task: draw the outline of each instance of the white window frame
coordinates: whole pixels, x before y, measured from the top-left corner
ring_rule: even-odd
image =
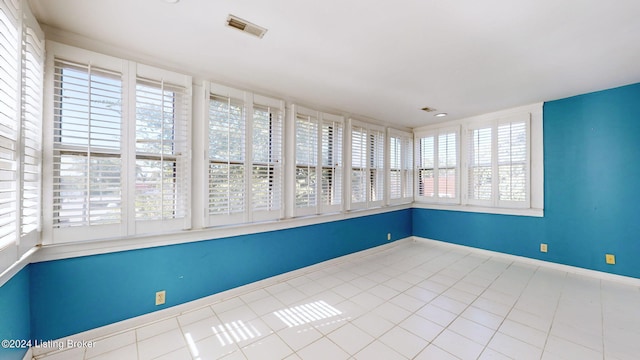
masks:
[[[463,162],[465,175],[463,181],[464,186],[467,190],[463,195],[465,204],[477,206],[503,208],[516,208],[525,209],[530,208],[530,160],[531,156],[530,125],[530,113],[523,113],[508,117],[499,118],[489,121],[480,121],[468,123],[465,127],[464,133],[467,140],[464,144],[465,148],[464,154],[465,158]],[[526,172],[524,188],[525,192],[525,199],[521,201],[500,200],[500,184],[498,148],[498,143],[499,139],[498,130],[503,124],[524,123],[526,134],[526,151],[524,163]],[[491,195],[489,199],[475,199],[471,198],[471,183],[470,174],[472,165],[469,157],[472,145],[469,140],[473,130],[490,129],[491,139],[491,160],[490,164],[491,168]]]
[[[345,136],[348,140],[347,144],[349,151],[347,159],[348,163],[346,169],[348,176],[345,176],[346,182],[345,186],[348,200],[348,210],[355,210],[372,208],[384,206],[386,200],[387,159],[388,155],[386,143],[387,141],[387,133],[385,127],[353,119],[349,119],[348,132]],[[364,157],[365,167],[358,167],[365,175],[365,181],[363,185],[365,186],[364,201],[354,201],[353,176],[355,164],[353,162],[354,151],[353,136],[353,130],[359,127],[365,134],[365,140],[364,149],[359,149],[364,152]],[[375,184],[372,180],[372,171],[381,171],[383,174],[376,174],[377,180],[382,182],[382,184]],[[372,186],[377,185],[378,190],[383,192],[373,200]],[[371,136],[376,136],[378,142],[381,140],[384,144],[376,144],[371,142]],[[371,147],[375,144],[378,151],[374,151]],[[373,166],[374,162],[378,165]],[[378,158],[382,155],[382,159]]]
[[[134,234],[187,229],[191,228],[190,204],[191,194],[190,188],[191,168],[191,127],[190,129],[192,107],[191,102],[192,96],[191,77],[141,64],[131,64],[136,69],[135,78],[129,80],[134,91],[130,91],[129,110],[127,125],[132,136],[128,139],[132,151],[127,151],[127,163],[136,164],[138,156],[143,157],[149,154],[138,153],[136,147],[137,136],[136,131],[136,112],[137,104],[135,87],[139,81],[150,81],[163,88],[182,92],[178,98],[182,103],[174,105],[173,120],[173,151],[169,153],[165,152],[151,155],[158,160],[166,160],[165,156],[174,161],[175,191],[169,204],[177,214],[170,216],[163,214],[161,219],[152,220],[146,219],[138,219],[135,215],[127,217],[128,227],[135,226]],[[127,189],[138,189],[135,170],[131,176],[127,177],[128,182]],[[128,195],[128,209],[136,209],[137,193]],[[161,201],[161,206],[166,207],[165,202]],[[170,202],[174,202],[173,207]]]
[[[43,244],[51,244],[135,236],[144,234],[183,230],[191,227],[190,207],[186,203],[184,215],[176,219],[146,220],[135,220],[135,179],[136,149],[135,144],[136,108],[136,78],[141,77],[166,81],[185,88],[187,101],[182,119],[187,127],[184,149],[189,149],[191,140],[189,126],[191,115],[191,77],[157,68],[47,40],[47,54],[45,86],[45,123],[43,129],[43,138],[45,158],[43,162],[43,185],[45,190],[43,194],[43,220],[46,225],[43,229]],[[54,101],[54,64],[57,59],[65,60],[73,63],[84,64],[120,74],[122,84],[121,131],[119,155],[121,159],[121,210],[120,221],[114,224],[62,227],[54,227],[54,201],[53,192],[55,167],[53,159],[54,149],[55,116]],[[191,197],[190,191],[189,152],[182,155],[185,165],[182,169],[187,176],[179,176],[185,183],[180,187],[183,194],[178,195],[187,202]]]
[[[272,180],[268,192],[268,208],[258,207],[257,195],[253,188],[254,184],[253,177],[248,185],[252,186],[249,199],[251,201],[249,221],[254,222],[282,219],[284,214],[284,135],[286,114],[283,100],[273,98],[253,93],[252,106],[249,115],[251,132],[247,135],[252,136],[251,147],[252,160],[250,162],[252,168],[257,166],[264,167],[268,167],[268,171]],[[271,154],[269,160],[266,164],[261,161],[255,160],[254,148],[255,144],[253,137],[258,129],[255,117],[256,108],[267,110],[270,115],[271,130],[270,131],[269,145]]]
[[[540,217],[544,216],[544,171],[542,102],[473,117],[414,129],[416,145],[416,180],[419,176],[418,170],[419,138],[425,134],[433,133],[452,126],[459,127],[461,132],[459,138],[460,158],[458,175],[460,179],[459,203],[453,204],[437,202],[418,196],[417,181],[416,182],[416,193],[414,206],[420,208],[474,212]],[[497,199],[497,184],[492,184],[492,198],[488,200],[469,199],[469,146],[469,132],[475,129],[488,127],[497,129],[499,125],[514,121],[526,121],[528,134],[527,141],[527,177],[526,181],[527,193],[527,200],[523,202],[517,201],[506,201]],[[492,157],[495,158],[497,153],[497,133],[492,132]],[[497,159],[492,159],[492,171],[497,175]]]
[[[294,181],[299,167],[305,167],[315,173],[315,181],[312,191],[313,198],[307,206],[298,206],[296,202],[297,192],[297,186],[292,187],[293,195],[292,209],[293,208],[293,217],[328,213],[341,211],[344,203],[344,133],[344,117],[319,111],[293,104],[291,108],[291,120],[293,124],[292,141],[294,145],[293,167]],[[310,134],[316,141],[314,149],[310,149],[312,157],[309,164],[297,164],[298,149],[297,126],[300,117],[302,122],[305,117],[309,123],[315,124],[315,134]],[[329,192],[336,195],[329,202],[325,201],[323,174],[326,170],[332,173],[332,180],[336,178],[342,180],[338,185],[333,180]],[[332,137],[331,144],[325,144],[323,130],[325,126],[339,127],[337,138]],[[333,157],[330,160],[331,164],[325,164],[323,151],[330,146],[339,154],[337,158]],[[333,145],[338,144],[338,149]]]
[[[242,198],[243,204],[239,211],[214,214],[209,212],[209,200],[205,205],[205,226],[214,226],[238,224],[280,219],[284,217],[284,172],[284,143],[285,115],[284,100],[268,97],[234,88],[205,81],[204,85],[206,97],[205,102],[205,114],[209,112],[210,100],[212,96],[231,99],[242,105],[244,127],[243,158],[242,163],[244,184]],[[252,189],[253,181],[253,168],[259,164],[253,161],[254,107],[269,107],[277,117],[273,120],[279,129],[271,134],[280,138],[275,140],[279,148],[278,154],[274,154],[273,171],[273,200],[268,209],[255,209],[254,196]],[[204,120],[207,130],[203,134],[205,147],[207,170],[214,160],[209,158],[209,116],[205,115]],[[210,199],[210,182],[206,181],[204,192],[206,198]]]
[[[412,133],[391,128],[388,129],[387,146],[386,152],[388,160],[387,165],[387,184],[388,204],[392,205],[408,203],[412,202],[414,197],[414,152],[413,135]],[[400,182],[400,196],[393,198],[392,183],[391,178],[394,171],[399,172]],[[394,162],[392,158],[392,139],[397,139],[400,146],[400,152],[397,161],[400,164],[398,168],[391,167]]]
[[[414,132],[415,159],[416,167],[415,195],[416,201],[420,201],[437,204],[460,204],[460,182],[460,126],[449,126],[423,131]],[[434,163],[432,168],[434,186],[433,184],[434,196],[432,197],[421,195],[420,190],[421,151],[421,139],[433,137],[433,158]],[[449,166],[441,167],[439,163],[440,157],[440,145],[441,137],[450,135],[453,134],[455,139],[455,159],[453,167]],[[449,169],[453,168],[455,171],[453,189],[454,187],[454,197],[440,196],[440,185],[439,170],[442,168]]]

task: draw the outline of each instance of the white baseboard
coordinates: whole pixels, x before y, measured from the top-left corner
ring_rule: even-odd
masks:
[[[477,248],[425,238],[413,236],[414,241],[419,242],[427,242],[449,247],[471,251],[475,253],[505,259],[512,261],[517,261],[533,265],[566,272],[590,277],[598,279],[611,281],[633,286],[640,287],[640,279],[631,277],[614,274],[562,264],[536,259]]]
[[[128,331],[147,324],[156,322],[204,307],[266,287],[281,282],[315,271],[334,266],[349,260],[374,254],[391,248],[406,242],[415,241],[411,236],[393,242],[339,257],[282,274],[225,291],[219,293],[164,309],[86,331],[52,341],[66,344],[68,340],[79,341],[94,341],[99,339]],[[64,350],[37,347],[29,349],[29,353],[33,352],[33,356],[39,356],[45,354],[50,355]]]

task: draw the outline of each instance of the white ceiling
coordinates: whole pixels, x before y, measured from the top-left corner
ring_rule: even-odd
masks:
[[[174,5],[161,0],[29,0],[37,18],[51,27],[74,33],[156,59],[192,75],[302,102],[306,105],[334,109],[408,127],[415,127],[435,122],[433,114],[419,110],[426,105],[450,114],[447,119],[457,119],[521,105],[565,97],[640,81],[640,0],[439,0],[397,0],[393,1],[339,0],[306,1],[302,0],[182,0]],[[262,40],[225,26],[225,20],[230,13],[269,29]]]

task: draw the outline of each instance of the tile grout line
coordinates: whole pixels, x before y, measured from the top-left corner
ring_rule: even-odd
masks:
[[[557,313],[560,306],[561,300],[563,296],[564,290],[566,284],[568,273],[564,272],[563,280],[562,282],[562,286],[559,291],[559,295],[556,304],[547,332],[547,334],[544,345],[542,354],[541,355],[541,359],[543,358],[549,341]]]

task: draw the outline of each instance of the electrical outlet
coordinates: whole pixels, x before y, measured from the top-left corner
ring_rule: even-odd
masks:
[[[541,252],[545,253],[548,251],[548,247],[547,244],[543,243],[541,243],[540,246],[540,250]]]
[[[605,256],[605,260],[607,264],[614,265],[615,263],[615,255],[611,254],[606,254]]]
[[[156,292],[155,299],[155,306],[165,304],[166,298],[166,292],[167,291],[164,290]]]
[[[387,236],[387,240],[390,241],[391,239],[391,233],[388,233]]]

